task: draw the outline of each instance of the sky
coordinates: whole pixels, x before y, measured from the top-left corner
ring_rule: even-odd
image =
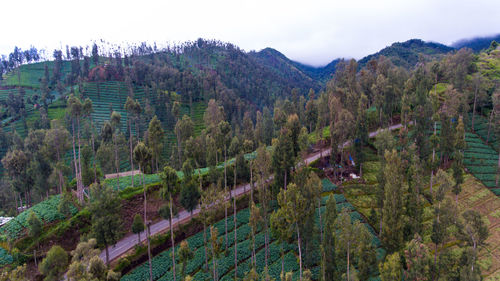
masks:
[[[79,1],[67,0],[6,0],[0,4],[2,26],[0,33],[0,54],[9,54],[16,45],[26,50],[31,44],[39,49],[51,50],[69,45],[87,46],[101,39],[117,44],[147,42],[158,42],[160,46],[167,43],[174,44],[199,38],[214,39],[232,43],[247,51],[258,51],[267,47],[274,48],[294,60],[314,66],[322,66],[339,57],[359,59],[394,43],[414,38],[449,44],[464,38],[500,34],[500,0],[418,0],[362,0],[306,0],[299,1],[263,0],[164,0],[160,1],[142,0],[138,1],[92,0]]]

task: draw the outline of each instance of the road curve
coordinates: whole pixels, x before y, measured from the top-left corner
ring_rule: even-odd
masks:
[[[109,253],[109,260],[110,262],[118,258],[138,244],[138,238],[136,234],[130,234],[113,245],[108,247]],[[155,235],[169,229],[170,224],[168,220],[162,220],[156,223],[155,223],[150,226],[151,236]],[[309,156],[304,160],[306,164],[310,163],[331,153],[331,148],[326,148]],[[191,214],[183,209],[172,221],[174,227],[191,219]],[[241,196],[250,191],[250,184],[244,184],[231,191],[231,195],[237,197]],[[387,129],[381,129],[369,133],[370,138],[374,137],[382,131]],[[392,131],[393,130],[401,128],[402,124],[397,124],[386,128]],[[103,250],[100,254],[100,258],[105,261],[106,259],[106,251]],[[146,232],[142,231],[140,236],[143,243],[146,239]],[[197,207],[193,212],[193,216],[197,216],[201,210]],[[342,147],[349,146],[350,141],[343,143]],[[229,200],[228,196],[227,200]]]

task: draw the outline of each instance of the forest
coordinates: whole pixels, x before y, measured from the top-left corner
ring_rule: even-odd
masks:
[[[0,61],[0,219],[0,249],[0,280],[422,280],[500,280],[500,48],[495,41],[461,41],[460,49],[416,39],[394,44],[361,60],[337,59],[324,67],[312,67],[293,61],[274,49],[246,52],[231,43],[202,39],[164,47],[144,43],[116,48],[107,45],[73,46],[47,53],[34,47],[24,51],[17,47]]]

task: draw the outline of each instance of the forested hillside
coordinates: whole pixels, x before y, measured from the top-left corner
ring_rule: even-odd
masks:
[[[500,96],[500,50],[494,43],[478,54],[467,48],[456,50],[440,44],[413,40],[395,44],[359,61],[339,59],[320,69],[294,62],[272,48],[247,53],[232,44],[201,39],[161,49],[144,44],[110,51],[96,44],[89,48],[75,47],[53,51],[53,60],[42,62],[35,47],[25,52],[17,48],[1,61],[0,100],[0,152],[3,174],[0,184],[0,215],[14,218],[0,228],[0,280],[59,280],[64,277],[73,280],[272,280],[430,280],[497,280],[500,276],[500,189],[499,182]]]

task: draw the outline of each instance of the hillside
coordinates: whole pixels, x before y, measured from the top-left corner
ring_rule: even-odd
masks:
[[[488,48],[493,40],[497,42],[500,42],[500,34],[484,37],[477,37],[469,39],[463,39],[456,42],[451,45],[451,47],[458,49],[466,47],[471,49],[475,51],[475,52],[479,52],[483,50]]]
[[[396,42],[376,53],[367,56],[358,61],[360,67],[362,67],[368,63],[372,59],[376,59],[382,55],[388,58],[394,65],[409,69],[414,68],[421,56],[426,62],[434,59],[438,59],[447,53],[452,51],[455,49],[439,43],[428,42],[418,39],[412,39],[404,42]]]

